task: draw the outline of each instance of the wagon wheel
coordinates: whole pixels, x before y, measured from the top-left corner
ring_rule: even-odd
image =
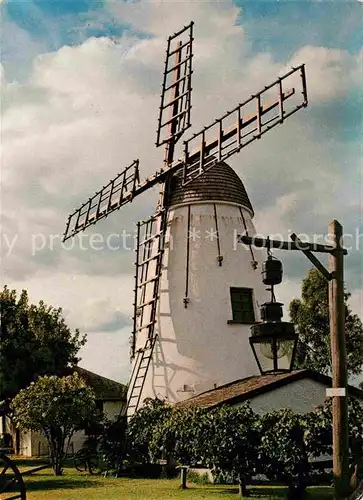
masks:
[[[87,467],[87,453],[82,449],[75,454],[73,461],[74,461],[74,465],[77,471],[82,472],[86,471]]]
[[[24,482],[21,474],[14,462],[9,459],[6,455],[0,454],[0,500],[26,500],[26,491]]]
[[[75,467],[79,472],[83,472],[87,471],[91,474],[99,472],[100,468],[99,467],[99,458],[97,453],[91,453],[87,450],[82,449],[78,452],[77,452],[74,458],[74,463]]]
[[[88,472],[91,474],[96,474],[100,472],[100,464],[99,457],[97,453],[92,453],[94,454],[90,454],[88,458],[87,463]]]

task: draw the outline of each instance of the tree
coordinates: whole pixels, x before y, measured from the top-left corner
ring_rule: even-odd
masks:
[[[290,304],[290,314],[292,322],[296,325],[299,335],[296,359],[297,367],[313,369],[322,373],[329,373],[331,368],[330,334],[328,292],[328,283],[316,268],[312,268],[302,283],[302,298],[293,300]],[[363,324],[359,317],[351,311],[347,302],[351,294],[345,293],[345,299],[346,343],[347,363],[349,375],[356,375],[360,373],[363,362]]]
[[[316,457],[326,454],[331,456],[332,452],[332,400],[330,399],[324,404],[317,407],[306,416],[305,426],[306,428],[304,438],[307,449],[311,456]],[[360,402],[353,398],[348,398],[349,429],[349,441],[351,484],[352,490],[354,490],[359,482],[363,479],[363,408]]]
[[[260,443],[259,416],[252,410],[248,403],[238,407],[223,406],[209,412],[207,423],[208,428],[204,435],[202,458],[203,462],[216,471],[221,471],[230,473],[239,482],[239,493],[242,498],[248,496],[246,485],[249,477],[253,476],[256,471]]]
[[[150,452],[153,458],[166,458],[171,456],[182,465],[193,465],[201,463],[217,472],[227,472],[238,480],[240,488],[240,496],[247,496],[246,479],[255,472],[259,439],[259,434],[257,425],[258,417],[247,404],[240,407],[231,407],[225,406],[212,410],[208,410],[192,406],[188,407],[172,408],[162,421],[155,426],[150,440]]]
[[[39,376],[48,375],[56,375],[61,376],[64,372],[65,366],[77,364],[78,360],[77,355],[78,351],[86,342],[85,336],[81,336],[77,329],[74,333],[67,327],[60,308],[56,309],[41,302],[37,305],[29,304],[27,291],[23,290],[18,299],[16,290],[11,290],[5,286],[0,295],[1,324],[0,329],[0,399],[11,399],[22,389],[26,387]]]
[[[62,475],[62,462],[69,443],[75,431],[83,429],[95,422],[99,415],[96,409],[94,393],[76,373],[69,376],[60,378],[55,376],[48,376],[40,377],[36,382],[32,382],[28,388],[22,390],[13,398],[11,405],[12,417],[18,428],[24,431],[35,431],[44,436],[48,442],[50,453],[50,459],[55,475]]]
[[[127,441],[126,437],[127,425],[127,420],[126,416],[119,416],[119,418],[115,420],[110,420],[104,417],[103,426],[103,430],[100,441],[100,450],[107,473],[113,471],[118,476],[121,471],[121,468],[127,456]]]
[[[128,457],[132,462],[141,463],[150,463],[152,456],[150,445],[154,437],[154,433],[157,426],[166,419],[172,410],[172,407],[161,400],[156,398],[156,399],[146,398],[142,407],[133,415],[128,424],[126,437],[128,453]]]
[[[167,459],[171,457],[181,465],[192,465],[201,462],[209,433],[208,433],[210,421],[208,412],[201,408],[194,406],[186,407],[172,407],[165,416],[156,423],[149,446],[150,453],[152,460],[159,459]]]
[[[286,482],[289,486],[289,491],[288,498],[292,500],[298,500],[304,497],[310,470],[308,451],[304,441],[304,422],[301,416],[296,414],[291,409],[282,409],[264,414],[259,421],[261,436],[261,443],[259,447],[259,462],[260,472],[266,474],[267,478]]]

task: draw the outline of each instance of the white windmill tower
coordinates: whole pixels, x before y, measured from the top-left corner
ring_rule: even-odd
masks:
[[[258,373],[249,343],[250,326],[259,320],[259,306],[267,297],[261,279],[260,254],[235,243],[237,233],[243,232],[254,236],[253,209],[241,179],[224,161],[308,104],[304,64],[293,69],[184,142],[182,158],[174,159],[175,145],[190,124],[193,28],[191,24],[168,38],[156,146],[166,145],[164,167],[140,184],[139,161],[135,161],[69,216],[64,236],[66,240],[131,201],[139,194],[161,182],[162,190],[156,213],[149,220],[138,223],[134,312],[134,325],[132,335],[132,373],[128,388],[127,415],[132,415],[146,397],[157,397],[176,402],[219,385]]]

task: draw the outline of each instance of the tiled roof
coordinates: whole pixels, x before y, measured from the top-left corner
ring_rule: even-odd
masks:
[[[87,370],[78,366],[71,368],[67,368],[65,375],[68,375],[76,371],[84,380],[94,391],[96,396],[96,399],[104,401],[125,401],[126,397],[127,387],[120,383],[109,379]]]
[[[207,408],[215,407],[224,404],[235,404],[252,398],[256,396],[283,386],[295,381],[307,378],[315,380],[331,388],[332,382],[331,378],[311,370],[296,370],[289,373],[271,375],[255,376],[235,381],[212,390],[197,395],[177,404],[177,406],[184,406],[195,405]],[[363,400],[363,391],[353,386],[348,386],[348,393],[351,395]]]
[[[172,178],[170,201],[170,205],[186,204],[194,202],[209,201],[221,201],[238,204],[247,208],[253,213],[253,208],[243,184],[236,172],[229,166],[226,163],[222,162],[201,175],[201,176],[184,186],[182,186],[182,170],[179,170]]]

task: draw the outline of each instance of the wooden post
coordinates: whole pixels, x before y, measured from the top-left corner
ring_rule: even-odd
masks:
[[[249,493],[247,489],[246,479],[243,473],[243,471],[242,470],[239,474],[238,478],[239,492],[239,497],[241,498],[245,498],[249,496]]]
[[[332,399],[333,427],[333,467],[335,500],[342,500],[347,498],[349,494],[349,458],[348,425],[347,382],[347,373],[345,343],[345,314],[343,256],[342,247],[342,239],[343,229],[339,222],[333,220],[329,225],[329,233],[331,241],[335,249],[329,257],[329,270],[331,274],[331,279],[329,283],[329,306],[331,345],[332,368],[332,387],[345,389],[345,395],[334,395]]]
[[[181,479],[180,486],[181,489],[185,489],[187,488],[186,484],[187,480],[187,473],[188,467],[186,466],[180,466],[180,470],[181,474],[180,479]]]

